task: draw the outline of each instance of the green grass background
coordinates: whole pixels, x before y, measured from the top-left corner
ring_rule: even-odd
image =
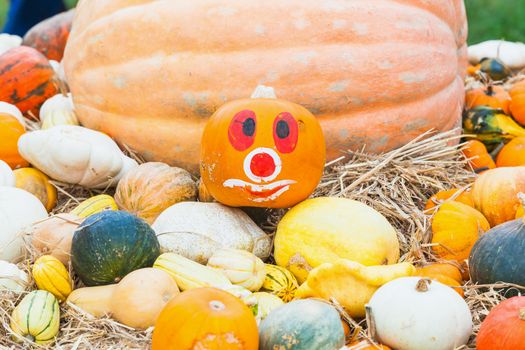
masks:
[[[504,39],[512,41],[520,41],[525,42],[525,0],[465,0],[469,19],[469,43],[475,43],[490,39]],[[3,25],[8,5],[8,0],[0,0],[0,29]],[[65,0],[69,6],[74,6],[77,0]]]

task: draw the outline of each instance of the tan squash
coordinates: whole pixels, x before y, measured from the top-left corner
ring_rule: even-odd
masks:
[[[167,165],[163,163],[153,162],[142,164],[136,168],[130,171],[119,181],[115,195],[115,200],[119,208],[134,214],[152,224],[159,215],[167,208],[179,202],[188,201],[195,201],[197,193],[197,187],[190,174],[185,170]]]
[[[58,214],[47,219],[33,226],[31,231],[32,233],[31,238],[33,247],[34,247],[38,254],[44,255],[48,254],[53,256],[63,263],[64,265],[68,265],[70,260],[71,244],[74,232],[81,222],[83,220],[72,214]]]
[[[154,325],[157,318],[164,307],[173,297],[179,293],[179,289],[173,278],[167,272],[154,268],[144,268],[132,272],[124,277],[115,288],[111,300],[110,305],[113,317],[118,321],[130,327],[141,329],[146,329]]]
[[[111,298],[117,284],[110,284],[112,285],[78,288],[72,292],[67,299],[67,303],[72,304],[83,311],[96,317],[111,316]]]

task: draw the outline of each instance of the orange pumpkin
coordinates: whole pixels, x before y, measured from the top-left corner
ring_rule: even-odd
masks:
[[[166,306],[158,317],[153,334],[152,349],[157,350],[203,349],[210,350],[257,350],[259,342],[257,324],[252,312],[241,300],[222,290],[211,288],[199,288],[186,291],[174,297]]]
[[[303,107],[290,102],[273,98],[250,98],[231,102],[223,106],[209,119],[202,138],[201,171],[202,180],[211,195],[218,201],[227,205],[236,207],[241,206],[283,208],[290,207],[308,198],[317,186],[322,175],[325,162],[324,137],[319,123],[313,115]]]
[[[466,92],[466,108],[471,109],[478,106],[487,106],[496,109],[502,109],[506,115],[510,113],[510,106],[511,98],[509,94],[503,87],[499,86],[494,86],[491,84],[487,85],[487,86],[471,90]]]
[[[28,166],[30,164],[20,156],[18,149],[18,140],[25,132],[25,128],[18,119],[11,115],[6,113],[0,113],[0,159],[4,161],[12,168]]]
[[[57,190],[49,181],[49,177],[37,169],[33,168],[22,168],[14,171],[16,182],[16,187],[23,189],[33,194],[39,199],[49,212],[57,205]]]
[[[381,345],[375,346],[366,340],[358,342],[349,345],[346,349],[349,350],[391,350],[391,348],[390,348],[385,345]]]
[[[21,46],[9,50],[0,56],[0,101],[4,101],[15,105],[24,113],[32,110],[34,116],[38,116],[38,109],[47,99],[55,95],[58,90],[53,78],[55,73],[48,61],[41,53],[31,47]]]
[[[441,191],[431,197],[427,202],[425,207],[425,211],[429,211],[435,208],[439,205],[449,200],[451,200],[465,204],[474,208],[474,204],[472,199],[471,194],[469,189],[466,190],[462,189],[452,189],[445,191]]]
[[[432,277],[437,275],[441,275],[446,276],[456,281],[460,284],[463,280],[462,273],[459,267],[452,263],[435,263],[419,267],[416,268],[416,275],[423,277]]]
[[[510,104],[510,111],[514,119],[520,124],[525,125],[525,79],[515,84],[511,87],[510,94],[512,100]]]
[[[74,9],[69,11],[61,13],[45,20],[37,24],[26,33],[23,39],[23,45],[35,48],[50,60],[55,60],[59,62],[62,60],[64,51],[71,29],[72,22],[74,17]]]
[[[486,146],[481,142],[477,140],[469,140],[464,147],[462,151],[465,156],[469,161],[469,163],[472,168],[476,173],[480,173],[487,170],[492,169],[496,167],[494,161],[488,152]]]
[[[477,339],[477,350],[525,350],[525,296],[516,296],[501,302],[492,309],[481,325]]]
[[[469,65],[467,68],[467,74],[471,76],[475,76],[480,71],[481,67],[481,65],[479,64],[475,65]]]
[[[504,167],[525,166],[525,137],[518,137],[513,139],[507,144],[502,148],[497,157],[496,164],[499,167]]]
[[[517,195],[521,192],[525,193],[525,167],[503,167],[490,170],[480,175],[474,183],[472,190],[472,196],[475,206],[487,219],[492,227],[511,220],[515,219],[516,213],[521,203]]]
[[[65,69],[75,102],[76,112],[83,126],[103,131],[142,154],[149,161],[160,161],[198,173],[201,135],[207,119],[223,103],[249,96],[255,84],[274,85],[280,98],[305,106],[320,119],[326,137],[329,160],[339,157],[342,150],[366,148],[369,152],[379,152],[399,147],[428,129],[447,130],[458,126],[464,99],[463,78],[467,68],[466,45],[467,27],[463,0],[386,0],[382,1],[336,0],[327,1],[304,0],[231,1],[225,0],[117,1],[92,0],[80,2],[64,58]]]

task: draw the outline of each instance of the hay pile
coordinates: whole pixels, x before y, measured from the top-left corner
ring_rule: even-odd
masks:
[[[473,180],[475,175],[470,171],[465,169],[467,162],[457,146],[460,138],[458,129],[450,132],[436,134],[430,132],[420,136],[401,148],[382,155],[371,155],[366,153],[366,148],[358,152],[345,152],[344,156],[328,165],[324,176],[314,196],[335,196],[348,198],[360,201],[373,207],[385,216],[397,230],[401,244],[402,260],[417,263],[434,261],[430,247],[430,216],[421,211],[429,197],[439,191],[457,187],[467,187]],[[52,348],[61,349],[148,349],[151,344],[151,329],[146,331],[136,331],[109,319],[95,319],[72,306],[63,305],[61,309],[62,320],[59,338]],[[477,286],[466,285],[465,289],[466,299],[471,309],[477,332],[479,325],[490,309],[506,297],[494,290],[493,286],[487,291],[483,291]],[[10,292],[0,292],[0,348],[32,348],[29,344],[21,345],[16,343],[8,336],[9,324],[9,317],[14,307],[23,296]],[[94,192],[79,187],[55,183],[59,191],[59,204],[53,213],[68,212],[82,200],[93,195],[108,191]],[[277,223],[284,214],[283,210],[269,211],[268,222],[264,227],[268,233],[273,233]],[[346,317],[353,326],[355,337],[367,337],[365,321],[358,322]],[[28,258],[19,265],[27,270],[33,260],[31,256],[31,247],[28,247]],[[475,348],[473,335],[469,349]]]

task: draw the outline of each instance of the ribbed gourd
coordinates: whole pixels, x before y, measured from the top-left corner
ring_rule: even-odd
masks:
[[[32,271],[33,277],[39,289],[48,291],[54,295],[59,301],[65,301],[72,291],[72,284],[70,276],[65,266],[56,258],[50,255],[44,255],[35,261]]]
[[[271,293],[281,298],[284,302],[288,302],[294,299],[296,290],[298,289],[299,285],[296,278],[291,272],[284,268],[279,266],[270,264],[266,264],[266,277],[263,283],[261,290],[267,292]]]
[[[117,210],[118,208],[116,203],[112,196],[105,194],[101,194],[87,199],[79,204],[76,208],[71,211],[71,213],[81,218],[86,218],[90,216],[106,210]]]

